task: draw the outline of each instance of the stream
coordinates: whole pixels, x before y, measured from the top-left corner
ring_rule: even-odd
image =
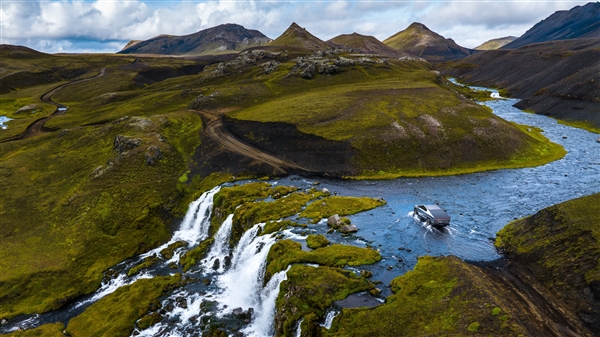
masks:
[[[539,167],[501,170],[445,177],[410,178],[382,181],[349,181],[323,178],[318,180],[318,189],[325,188],[337,195],[383,197],[388,203],[376,209],[349,216],[360,231],[345,237],[336,232],[326,235],[331,242],[379,249],[383,260],[373,265],[360,267],[373,272],[372,281],[381,281],[382,298],[391,294],[388,285],[392,279],[414,268],[419,255],[454,255],[470,261],[489,261],[500,257],[493,244],[496,233],[512,220],[532,214],[543,208],[582,196],[600,192],[600,144],[596,142],[597,134],[560,124],[553,119],[540,115],[525,113],[513,107],[517,99],[496,99],[484,103],[503,119],[541,128],[551,141],[561,144],[568,152],[564,158]],[[302,242],[308,233],[326,233],[328,228],[324,221],[301,228],[283,231],[276,235],[257,235],[264,224],[257,224],[245,233],[235,248],[226,244],[231,233],[231,215],[224,222],[215,236],[215,242],[204,259],[184,275],[198,280],[174,291],[162,299],[162,308],[169,308],[162,321],[143,331],[134,330],[133,336],[199,336],[214,323],[220,324],[232,335],[255,336],[274,335],[272,323],[280,283],[287,277],[285,271],[275,274],[263,288],[264,270],[269,249],[278,239],[286,238]],[[58,321],[66,323],[95,301],[138,279],[181,272],[168,266],[188,250],[208,238],[213,197],[221,187],[215,187],[190,204],[188,212],[170,242],[136,258],[126,260],[113,268],[117,273],[115,277],[105,279],[100,289],[90,295],[81,298],[64,308],[40,315],[18,316],[0,327],[2,333]],[[450,225],[442,230],[433,229],[412,217],[413,205],[439,203],[452,218]],[[136,276],[128,277],[127,271],[146,257],[156,255],[169,244],[181,240],[188,242],[188,248],[178,248],[171,259],[164,259]],[[316,181],[290,175],[282,179],[272,180],[271,184],[292,185],[305,189],[313,187]],[[328,311],[321,324],[328,328],[343,302]],[[229,254],[232,260],[229,264],[223,263]],[[215,258],[221,262],[215,270]]]

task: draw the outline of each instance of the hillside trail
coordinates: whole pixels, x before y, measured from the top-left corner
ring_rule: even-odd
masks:
[[[315,174],[317,173],[292,162],[284,160],[251,145],[239,139],[226,128],[223,122],[223,116],[227,109],[219,109],[215,110],[194,110],[201,116],[203,123],[203,128],[206,135],[230,151],[243,155],[272,166],[279,174],[288,174],[292,172],[300,174]]]
[[[52,96],[62,89],[71,85],[96,79],[105,75],[107,70],[106,68],[102,68],[98,75],[88,78],[77,80],[62,84],[52,89],[41,96],[40,98],[42,102],[54,105],[56,108],[54,112],[49,116],[38,119],[33,122],[29,125],[24,133],[0,141],[1,143],[29,138],[44,133],[55,131],[44,127],[45,123],[57,116],[63,115],[66,111],[67,107],[52,100]]]

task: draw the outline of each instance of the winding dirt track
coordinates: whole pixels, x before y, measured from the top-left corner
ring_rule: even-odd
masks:
[[[227,129],[223,123],[222,118],[224,111],[209,111],[203,110],[198,112],[201,116],[203,123],[203,127],[206,135],[230,151],[252,158],[258,161],[263,162],[273,167],[278,173],[287,174],[291,172],[309,174],[317,174],[315,172],[289,161],[284,160],[255,147],[240,140]]]
[[[49,120],[57,116],[63,115],[66,111],[67,107],[59,103],[57,103],[52,100],[52,96],[65,87],[75,84],[95,79],[104,76],[106,73],[107,68],[102,68],[99,72],[99,74],[93,77],[74,81],[57,86],[41,96],[40,99],[44,102],[56,106],[56,110],[49,116],[38,119],[29,125],[24,133],[10,138],[5,139],[0,142],[6,142],[23,139],[26,139],[43,133],[55,131],[44,127],[45,123]]]

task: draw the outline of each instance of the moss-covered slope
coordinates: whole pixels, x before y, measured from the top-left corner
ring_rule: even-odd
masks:
[[[425,25],[415,22],[404,30],[397,33],[383,41],[384,44],[396,50],[400,51],[423,58],[429,61],[436,62],[460,59],[472,54],[470,50],[460,46],[451,39],[447,39],[440,35],[430,30]]]
[[[600,272],[600,194],[594,194],[543,209],[534,215],[512,222],[499,232],[496,245],[503,250],[509,258],[522,264],[532,271],[536,278],[557,295],[596,334],[600,334]]]
[[[319,74],[319,69],[326,69],[340,62],[326,57],[299,61],[295,64],[280,64],[278,70],[264,77],[259,87],[245,86],[234,88],[229,85],[214,88],[224,97],[215,99],[215,109],[224,108],[236,99],[235,109],[227,113],[226,125],[230,131],[247,142],[316,172],[341,175],[356,175],[387,178],[402,176],[451,174],[471,172],[504,167],[515,167],[539,164],[559,158],[565,153],[558,146],[551,144],[536,132],[528,132],[495,116],[487,109],[460,95],[455,86],[438,77],[426,63],[415,61],[383,61],[375,59],[350,66],[342,66],[335,75]],[[316,68],[314,77],[309,80],[302,78],[300,72],[314,62]]]
[[[511,336],[526,335],[526,331],[515,319],[520,313],[510,310],[510,306],[487,280],[481,270],[453,257],[441,258],[421,257],[414,271],[393,280],[391,285],[394,294],[388,297],[384,305],[370,309],[343,309],[340,315],[335,319],[331,329],[322,331],[324,336],[364,336],[368,335],[385,336],[455,336],[476,335]]]

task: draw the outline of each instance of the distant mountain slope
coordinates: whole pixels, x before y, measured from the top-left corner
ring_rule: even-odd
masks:
[[[332,47],[332,45],[319,39],[303,28],[293,22],[290,26],[284,33],[268,44],[269,46],[288,47],[293,47],[312,50],[324,50]]]
[[[577,38],[596,38],[600,37],[600,2],[590,3],[583,6],[577,6],[568,11],[557,11],[528,30],[525,34],[514,41],[501,48],[503,49],[512,49],[520,47],[527,44],[556,40],[572,39]]]
[[[519,108],[532,110],[538,113],[573,122],[583,122],[583,126],[591,127],[600,130],[600,78],[600,39],[571,39],[532,44],[513,50],[495,50],[480,52],[461,60],[444,64],[440,68],[445,75],[453,76],[466,83],[505,88],[512,96],[524,99],[515,105]]]
[[[508,37],[504,37],[490,40],[486,42],[475,48],[473,49],[478,50],[493,50],[498,49],[507,44],[517,39],[517,37],[511,36],[506,36]]]
[[[472,51],[458,45],[451,39],[447,39],[440,35],[428,29],[424,24],[414,22],[408,28],[394,35],[382,42],[396,50],[406,52],[413,55],[418,56],[427,60],[436,62],[454,60],[460,59],[470,55]]]
[[[124,54],[153,54],[176,55],[203,55],[232,53],[248,47],[265,44],[271,40],[269,38],[257,30],[249,30],[240,25],[234,24],[223,24],[218,26],[203,30],[193,34],[183,36],[161,35],[148,40],[132,44],[128,42],[128,46],[118,53]]]
[[[405,54],[386,45],[372,36],[367,36],[356,33],[350,34],[343,34],[326,41],[343,49],[351,49],[361,53],[370,54],[376,54],[394,57],[402,56]]]
[[[145,41],[143,40],[131,40],[121,49],[124,50],[125,50],[139,43]]]

